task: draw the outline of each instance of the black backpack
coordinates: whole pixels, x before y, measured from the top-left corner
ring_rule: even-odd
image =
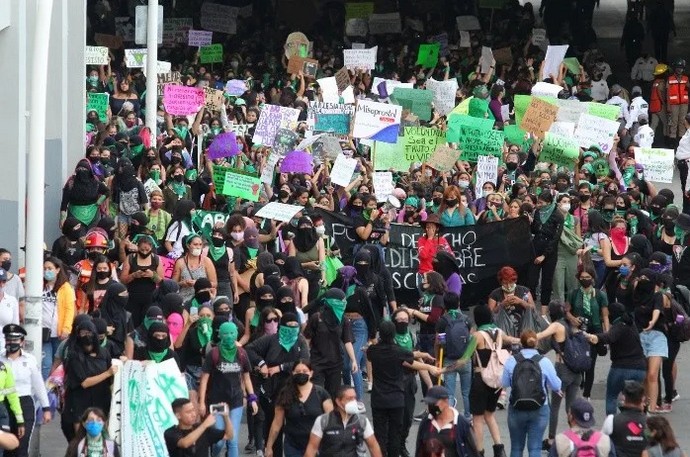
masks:
[[[543,357],[537,354],[530,358],[525,358],[522,353],[518,353],[515,357],[516,363],[512,376],[510,403],[516,410],[529,411],[538,409],[546,403],[546,395],[542,383],[542,371],[539,362]]]
[[[470,337],[470,327],[469,323],[464,315],[460,313],[458,319],[453,319],[448,315],[443,316],[447,320],[445,341],[444,357],[451,360],[456,360],[461,358],[467,348]]]

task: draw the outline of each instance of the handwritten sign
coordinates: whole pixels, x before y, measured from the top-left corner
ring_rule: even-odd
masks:
[[[204,64],[207,63],[223,63],[223,44],[212,44],[207,46],[202,46],[199,51],[200,63]]]
[[[559,122],[563,122],[578,123],[581,113],[587,113],[588,105],[577,100],[565,100],[557,99],[556,103],[558,107],[557,120]]]
[[[636,161],[644,166],[644,176],[646,180],[664,183],[672,183],[674,170],[674,150],[670,149],[650,148],[644,148],[634,147]]]
[[[168,256],[160,256],[159,259],[160,259],[164,269],[164,277],[167,279],[171,279],[174,271],[175,260],[167,257]]]
[[[87,93],[88,101],[87,100],[86,111],[88,112],[93,110],[97,112],[101,122],[107,122],[107,112],[109,105],[109,93]]]
[[[438,146],[445,143],[444,132],[439,129],[420,127],[404,127],[404,137],[398,137],[396,143],[385,143],[378,141],[375,142],[374,156],[374,169],[381,170],[408,171],[412,163],[419,162],[426,162]]]
[[[209,45],[212,43],[213,33],[212,31],[198,30],[188,30],[188,46],[193,47],[200,47]]]
[[[157,74],[157,94],[159,97],[163,97],[164,87],[166,84],[181,85],[181,72],[170,72],[165,74]]]
[[[410,110],[414,115],[418,116],[421,120],[428,121],[431,117],[431,103],[435,94],[430,91],[419,89],[411,89],[396,87],[393,92],[391,99],[394,103],[399,105],[406,109]]]
[[[314,130],[318,132],[329,132],[341,135],[349,134],[351,117],[354,113],[354,105],[312,102],[309,107],[310,114],[314,117],[315,121]]]
[[[236,33],[237,26],[238,8],[228,6],[214,3],[204,2],[201,7],[201,26],[203,29],[232,35]]]
[[[298,213],[305,208],[301,206],[285,204],[277,202],[269,202],[256,213],[255,216],[266,219],[270,219],[282,222],[288,222]]]
[[[343,66],[351,70],[362,69],[370,70],[375,68],[378,50],[378,46],[368,49],[347,49],[343,50]]]
[[[164,87],[163,101],[166,112],[173,115],[183,115],[196,114],[205,102],[205,97],[204,90],[200,88],[167,84]]]
[[[338,185],[345,187],[351,183],[354,171],[358,163],[357,159],[348,157],[341,153],[335,160],[334,164],[330,173],[330,177],[332,182]]]
[[[477,157],[477,162],[475,190],[476,195],[482,195],[483,187],[484,183],[490,182],[496,185],[498,180],[498,164],[499,158],[495,156],[489,156],[481,155]]]
[[[395,13],[377,14],[370,14],[368,23],[369,29],[369,33],[372,35],[387,34],[400,34],[402,30],[400,14],[396,12]]]
[[[281,157],[280,154],[274,153],[276,152],[271,152],[268,157],[264,166],[261,173],[260,178],[261,182],[267,184],[272,185],[275,174],[275,169],[277,164]]]
[[[242,170],[227,168],[223,189],[223,193],[224,195],[236,197],[256,202],[259,198],[259,192],[261,187],[261,183],[259,177],[253,174],[248,173]]]
[[[575,166],[576,161],[578,160],[580,151],[577,140],[549,132],[546,132],[539,159],[540,162],[547,162],[571,168]]]
[[[590,102],[586,104],[587,108],[587,113],[600,118],[605,119],[616,121],[621,117],[621,108],[616,105],[611,105],[595,102]]]
[[[436,112],[442,116],[447,115],[454,109],[455,105],[456,93],[458,89],[458,84],[455,78],[445,81],[437,81],[431,78],[425,84],[427,90],[433,93],[433,104]]]
[[[598,146],[606,155],[610,152],[613,146],[614,137],[617,133],[620,126],[619,122],[605,119],[584,113],[580,117],[575,130],[574,137],[578,142],[579,146],[584,148],[588,148],[593,145]]]
[[[448,146],[439,145],[431,155],[427,161],[427,165],[439,171],[447,171],[452,170],[461,152]]]
[[[179,44],[186,45],[188,42],[188,33],[193,27],[193,21],[191,17],[185,18],[173,18],[169,17],[164,19],[163,28],[163,47],[173,47]]]
[[[555,121],[549,129],[549,132],[558,135],[566,137],[572,137],[574,134],[575,124],[570,122],[565,122]]]
[[[347,68],[343,67],[335,73],[334,77],[335,77],[337,88],[340,92],[344,91],[350,84],[350,76]]]
[[[223,91],[206,86],[207,87],[203,87],[205,99],[204,104],[205,108],[209,111],[215,112],[219,112],[223,104]]]
[[[532,30],[532,44],[543,49],[547,46],[546,29],[537,28]]]
[[[388,171],[377,171],[373,173],[372,180],[373,185],[374,189],[374,193],[379,201],[382,201],[388,198],[389,195],[391,195],[395,187],[394,185],[392,173]]]
[[[543,138],[546,131],[548,131],[551,125],[556,119],[558,107],[542,100],[536,97],[533,97],[530,102],[520,125],[520,128],[541,138]]]
[[[85,46],[85,65],[107,65],[109,61],[109,51],[108,47],[102,46]]]
[[[401,119],[402,107],[396,105],[392,105],[365,100],[359,100],[356,106],[352,134],[354,138],[365,138],[392,143],[396,142]]]
[[[144,65],[144,56],[147,55],[147,49],[143,48],[138,49],[125,49],[125,63],[128,68],[142,68]]]
[[[296,127],[297,121],[300,111],[296,109],[272,105],[265,105],[262,109],[256,125],[253,141],[256,144],[260,144],[266,146],[273,146],[276,134],[279,128],[285,128],[292,129]]]

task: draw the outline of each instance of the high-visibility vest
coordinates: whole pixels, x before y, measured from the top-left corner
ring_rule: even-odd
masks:
[[[658,79],[655,79],[652,85],[651,92],[649,107],[649,113],[656,113],[661,112],[663,104],[660,93],[659,88],[662,84],[662,80]]]
[[[668,103],[671,105],[681,105],[688,104],[689,99],[687,87],[688,81],[688,77],[684,75],[679,79],[674,75],[670,75],[667,81],[668,86],[667,89],[667,93]]]

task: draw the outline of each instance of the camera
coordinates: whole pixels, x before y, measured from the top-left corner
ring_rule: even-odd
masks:
[[[585,317],[578,317],[579,324],[579,328],[582,330],[586,330],[588,328],[589,324],[589,319]]]
[[[222,403],[218,403],[220,404],[214,404],[210,405],[210,413],[213,414],[223,414],[227,413],[227,405]]]

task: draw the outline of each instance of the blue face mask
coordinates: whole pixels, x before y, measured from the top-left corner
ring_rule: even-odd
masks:
[[[630,267],[625,265],[621,265],[618,270],[619,274],[624,277],[627,277],[630,273]]]
[[[104,426],[104,423],[99,421],[94,421],[92,420],[85,423],[84,427],[88,435],[93,438],[100,436]]]
[[[45,271],[44,272],[44,279],[47,281],[51,281],[55,280],[56,276],[56,272],[51,270],[47,270]]]

